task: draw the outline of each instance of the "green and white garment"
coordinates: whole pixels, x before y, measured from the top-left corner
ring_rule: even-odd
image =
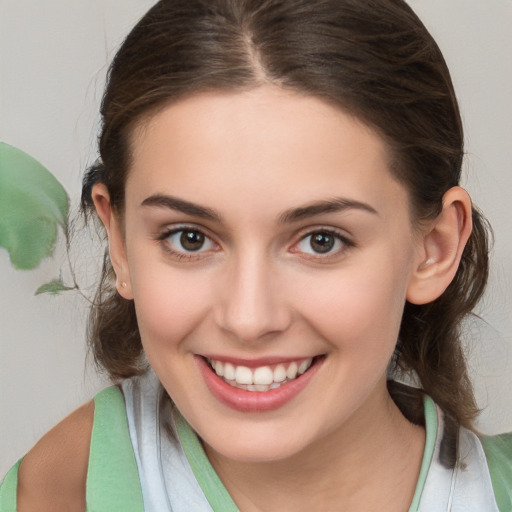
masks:
[[[170,426],[175,435],[170,435],[165,426],[168,418],[161,418],[161,398],[162,388],[153,373],[149,372],[145,376],[124,381],[121,391],[118,387],[107,388],[95,397],[95,413],[86,490],[87,512],[238,512],[238,509],[210,463],[196,435],[183,418],[177,412]],[[425,398],[426,445],[420,474],[410,512],[512,512],[512,436],[479,437],[465,429],[460,429],[458,463],[453,469],[447,469],[441,462],[440,457],[444,426],[442,413],[430,398]],[[15,512],[19,461],[6,476],[0,488],[0,512]]]

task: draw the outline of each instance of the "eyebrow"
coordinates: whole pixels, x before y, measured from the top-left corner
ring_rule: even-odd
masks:
[[[188,201],[171,196],[166,195],[156,194],[145,199],[140,206],[149,207],[166,208],[178,211],[188,215],[197,217],[216,222],[221,222],[221,217],[215,210],[192,203]]]
[[[352,209],[364,211],[379,216],[378,212],[373,207],[366,203],[344,198],[333,198],[331,199],[315,202],[303,207],[296,208],[288,210],[279,217],[279,223],[283,224],[296,222],[302,219],[328,213],[334,213]]]
[[[311,217],[323,214],[341,212],[352,209],[364,211],[375,215],[379,215],[377,211],[370,205],[362,202],[344,198],[333,198],[312,203],[308,205],[288,210],[280,215],[278,221],[281,225],[296,222]],[[147,207],[166,208],[178,211],[185,214],[216,222],[222,222],[222,216],[213,209],[195,204],[191,202],[171,196],[159,194],[155,194],[145,199],[140,206]]]

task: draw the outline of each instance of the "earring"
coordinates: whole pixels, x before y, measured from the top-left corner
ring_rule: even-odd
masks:
[[[122,287],[125,288],[127,287],[127,283],[123,281],[121,284]]]

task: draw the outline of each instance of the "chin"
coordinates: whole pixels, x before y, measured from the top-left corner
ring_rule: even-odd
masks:
[[[285,444],[282,439],[275,438],[274,440],[267,439],[262,442],[257,442],[250,440],[231,441],[225,444],[215,443],[215,446],[209,446],[210,450],[225,458],[242,463],[260,464],[281,462],[299,454],[303,451],[305,447],[303,443],[297,444],[288,442]]]

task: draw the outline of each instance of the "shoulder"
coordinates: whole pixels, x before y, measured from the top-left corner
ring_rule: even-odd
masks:
[[[20,465],[18,476],[18,508],[20,512],[28,512],[35,510],[42,512],[46,510],[56,512],[60,510],[72,511],[76,509],[81,511],[85,510],[85,494],[91,436],[94,420],[94,402],[90,401],[69,415],[43,437],[27,454]]]
[[[512,433],[508,433],[495,436],[479,436],[483,446],[488,465],[497,502],[500,510],[512,511]]]

